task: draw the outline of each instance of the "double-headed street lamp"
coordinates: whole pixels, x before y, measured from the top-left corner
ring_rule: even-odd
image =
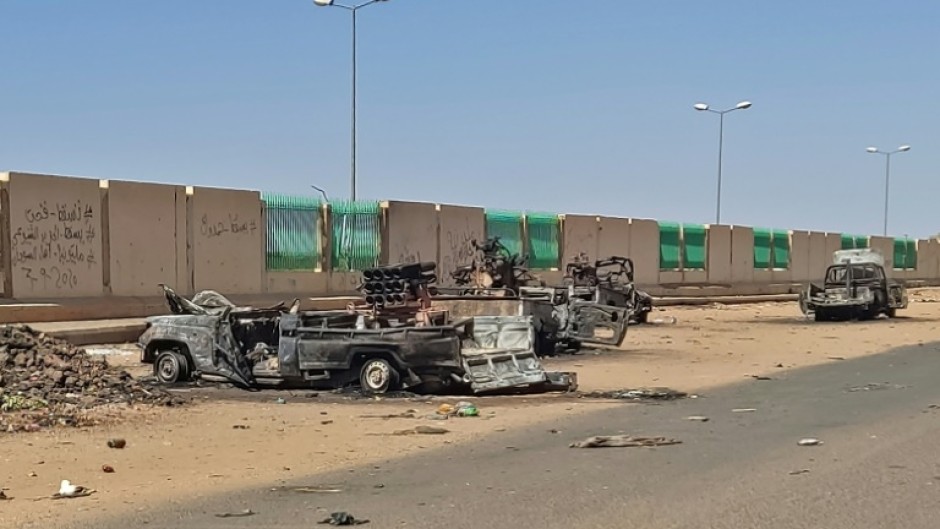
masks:
[[[337,7],[351,12],[352,18],[352,123],[351,146],[351,200],[355,201],[357,194],[357,169],[356,162],[357,140],[357,26],[356,22],[358,10],[367,6],[380,2],[384,2],[388,0],[370,0],[357,5],[346,5],[337,3],[333,0],[313,0],[315,5],[323,7]]]
[[[720,224],[721,206],[722,170],[723,136],[723,123],[724,115],[735,110],[743,110],[751,107],[752,103],[748,101],[741,101],[735,107],[724,110],[715,110],[710,108],[708,104],[702,103],[695,104],[693,108],[698,111],[705,111],[714,113],[719,115],[720,119],[718,160],[717,200],[716,213],[716,224]]]
[[[884,155],[886,160],[885,177],[885,195],[884,218],[883,236],[887,236],[888,228],[889,194],[890,170],[890,160],[892,155],[897,153],[906,152],[911,149],[910,145],[902,145],[895,150],[889,152],[881,151],[875,147],[869,147],[865,150],[869,153]]]

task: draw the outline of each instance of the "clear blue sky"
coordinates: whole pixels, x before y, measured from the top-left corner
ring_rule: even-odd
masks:
[[[913,151],[893,157],[891,233],[924,236],[936,233],[940,131],[940,2],[899,2],[865,0],[762,2],[747,1],[393,0],[360,11],[360,197],[445,202],[524,210],[604,214],[692,222],[714,221],[718,117],[691,109],[700,100],[722,108],[748,98],[755,106],[726,116],[723,221],[768,227],[880,234],[883,213],[884,159],[864,152],[869,144],[888,149],[909,142]],[[340,199],[349,193],[350,18],[344,10],[315,7],[311,0],[0,0],[0,169],[309,194],[313,182]]]

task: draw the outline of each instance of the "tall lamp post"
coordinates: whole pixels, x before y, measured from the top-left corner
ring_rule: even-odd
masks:
[[[698,111],[705,112],[705,111],[718,114],[720,119],[719,139],[718,162],[717,197],[716,216],[716,224],[720,224],[721,218],[721,200],[722,178],[723,131],[723,125],[724,115],[735,110],[744,110],[751,107],[752,103],[748,101],[741,101],[734,107],[724,110],[715,110],[710,108],[708,104],[702,103],[695,104],[693,108]]]
[[[357,13],[360,9],[379,2],[384,2],[388,0],[369,0],[363,3],[356,5],[346,5],[337,3],[333,0],[313,0],[315,5],[323,7],[335,7],[350,11],[352,20],[352,122],[351,145],[351,200],[355,201],[357,194],[357,160],[356,156],[357,152],[357,32]]]
[[[883,235],[887,237],[888,225],[889,197],[890,167],[890,162],[891,156],[895,154],[909,151],[912,147],[909,145],[902,145],[895,150],[889,152],[881,151],[875,147],[869,147],[865,150],[869,153],[884,155],[886,160],[885,173],[885,194],[884,217],[884,222]]]

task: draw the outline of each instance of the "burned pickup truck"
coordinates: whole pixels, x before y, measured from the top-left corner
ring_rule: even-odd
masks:
[[[590,301],[605,305],[628,308],[630,323],[647,323],[649,314],[653,308],[653,299],[649,294],[636,288],[634,281],[634,262],[629,258],[614,256],[590,262],[588,255],[582,252],[566,265],[565,283],[573,287],[573,293],[583,300]]]
[[[895,317],[897,309],[905,309],[908,305],[908,296],[905,288],[901,283],[888,279],[885,270],[883,256],[875,250],[869,249],[841,250],[834,252],[832,265],[827,268],[823,285],[810,284],[800,293],[799,300],[801,310],[805,316],[813,316],[816,321],[830,321],[854,319],[871,319],[883,314],[889,317]]]
[[[478,317],[452,323],[420,325],[389,325],[388,320],[355,310],[325,311],[300,311],[298,301],[291,308],[280,306],[262,309],[236,306],[218,294],[201,294],[196,297],[213,302],[197,304],[162,286],[173,315],[148,317],[146,330],[139,339],[143,362],[153,364],[155,378],[167,384],[198,378],[227,381],[244,388],[276,387],[339,388],[359,385],[365,394],[379,394],[401,389],[429,392],[447,391],[485,393],[510,390],[546,391],[575,389],[575,374],[545,372],[534,352],[534,335],[530,318],[524,316]]]

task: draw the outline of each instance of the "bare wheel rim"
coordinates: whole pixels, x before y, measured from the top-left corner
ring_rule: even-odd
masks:
[[[178,376],[179,370],[178,362],[172,355],[166,355],[161,360],[159,367],[159,372],[162,379],[166,380],[170,380]]]
[[[379,389],[385,386],[388,382],[390,378],[390,372],[389,367],[385,362],[374,361],[367,364],[365,380],[370,389]]]

